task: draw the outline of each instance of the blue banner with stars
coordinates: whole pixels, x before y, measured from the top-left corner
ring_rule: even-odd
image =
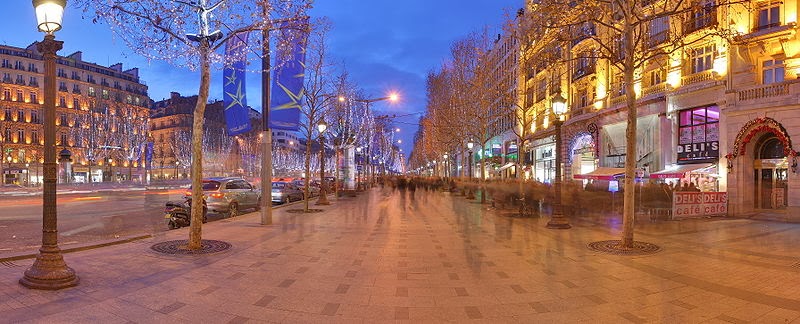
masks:
[[[246,61],[246,46],[249,33],[243,32],[232,37],[226,42],[225,57],[225,65],[223,73],[223,82],[224,80],[223,93],[224,112],[227,128],[227,135],[233,136],[247,132],[251,130],[246,99],[245,83],[246,79],[245,73]]]
[[[270,116],[270,128],[294,131],[299,131],[301,102],[304,95],[304,78],[306,43],[308,35],[307,20],[299,22],[285,22],[280,25],[280,44],[288,44],[288,46],[277,46],[276,68],[274,73],[271,93]]]

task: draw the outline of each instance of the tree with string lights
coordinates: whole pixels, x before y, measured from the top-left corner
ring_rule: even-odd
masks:
[[[219,52],[229,38],[236,37],[240,33],[270,30],[274,29],[278,20],[286,22],[300,21],[311,4],[311,0],[230,0],[209,4],[207,0],[187,1],[155,0],[76,0],[77,4],[93,17],[93,21],[106,23],[135,53],[154,59],[163,60],[175,65],[200,70],[200,82],[192,129],[192,158],[191,172],[193,201],[202,201],[202,154],[203,118],[209,94],[211,64],[221,65],[225,59],[238,60],[236,55],[226,58]],[[202,204],[192,204],[188,250],[201,249],[202,213]],[[241,55],[261,52],[263,45],[260,39],[252,37],[247,49],[240,51]],[[291,46],[288,39],[286,44],[276,46]],[[307,28],[304,26],[295,26],[295,28]],[[219,27],[225,30],[212,30]]]

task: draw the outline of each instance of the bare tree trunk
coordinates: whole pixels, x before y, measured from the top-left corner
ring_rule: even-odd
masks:
[[[304,212],[308,212],[309,208],[310,194],[310,181],[311,173],[310,167],[312,150],[311,149],[311,140],[307,138],[306,142],[305,163],[305,184],[304,193],[306,198],[304,204]]]
[[[633,234],[635,211],[635,178],[636,158],[635,154],[636,150],[637,120],[636,101],[634,87],[633,52],[633,41],[628,41],[625,46],[631,48],[627,48],[626,53],[629,53],[624,60],[626,68],[624,72],[625,89],[627,112],[626,148],[624,190],[623,201],[623,216],[622,239],[620,245],[621,248],[628,249],[633,247]],[[624,39],[632,40],[633,34],[631,27],[627,27],[624,32]]]
[[[209,93],[210,77],[209,54],[210,51],[207,39],[201,39],[199,50],[200,50],[200,65],[201,79],[197,101],[194,111],[193,122],[192,146],[191,177],[192,199],[190,231],[188,249],[193,250],[201,249],[203,212],[202,195],[202,145],[204,114]]]

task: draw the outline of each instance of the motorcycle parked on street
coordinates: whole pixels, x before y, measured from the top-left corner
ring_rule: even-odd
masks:
[[[169,229],[176,229],[182,227],[189,226],[191,218],[191,198],[187,197],[184,202],[167,201],[165,205],[165,214],[164,218]],[[206,201],[203,199],[203,223],[207,223],[207,208]]]

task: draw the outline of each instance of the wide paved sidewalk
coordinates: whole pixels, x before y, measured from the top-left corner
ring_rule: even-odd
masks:
[[[418,191],[415,197],[376,188],[355,198],[342,198],[315,215],[286,213],[299,205],[275,210],[275,225],[261,226],[256,213],[203,225],[203,238],[231,243],[233,248],[221,253],[197,256],[167,255],[152,251],[149,246],[159,242],[188,238],[187,229],[174,230],[148,240],[66,254],[66,262],[80,275],[80,286],[55,292],[30,290],[16,283],[33,260],[21,260],[0,264],[0,323],[182,323],[309,322],[328,323],[419,322],[610,323],[800,323],[800,225],[723,218],[638,223],[635,240],[657,244],[663,250],[647,256],[620,256],[594,252],[586,247],[593,241],[619,239],[620,217],[600,216],[574,218],[572,230],[546,230],[547,218],[514,218],[448,193]]]

